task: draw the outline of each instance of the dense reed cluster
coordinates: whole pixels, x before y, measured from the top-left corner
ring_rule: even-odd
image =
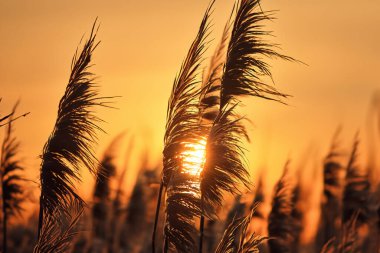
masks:
[[[376,177],[376,162],[364,167],[360,161],[360,134],[356,135],[349,155],[343,151],[339,131],[335,134],[329,151],[318,169],[312,182],[301,176],[305,169],[294,170],[290,159],[285,164],[282,175],[271,193],[266,187],[265,174],[259,176],[255,187],[249,174],[245,144],[251,140],[246,127],[248,118],[239,112],[244,98],[256,97],[284,103],[288,96],[273,87],[269,59],[296,60],[278,52],[276,45],[269,41],[270,32],[265,30],[265,22],[273,18],[273,12],[263,12],[259,0],[237,0],[224,29],[221,40],[207,65],[205,54],[211,39],[211,23],[215,0],[207,7],[198,31],[175,79],[168,103],[162,157],[162,162],[152,166],[147,150],[139,159],[141,168],[134,174],[129,166],[135,146],[133,137],[129,137],[127,152],[120,156],[121,147],[126,138],[125,132],[116,136],[98,160],[94,153],[98,133],[103,131],[99,125],[102,121],[96,114],[98,107],[108,107],[113,98],[100,96],[94,75],[91,71],[93,53],[97,46],[97,25],[95,21],[88,39],[73,57],[69,79],[65,92],[59,103],[56,123],[41,153],[39,210],[25,223],[9,226],[9,219],[22,214],[23,203],[28,200],[25,189],[26,181],[22,175],[25,169],[19,158],[19,143],[14,134],[16,104],[12,112],[0,118],[0,124],[5,130],[1,152],[0,171],[2,218],[2,252],[33,252],[37,253],[64,252],[131,252],[135,253],[156,252],[205,252],[228,253],[268,252],[272,253],[291,252],[327,252],[331,253],[378,252],[380,247],[377,239],[380,235],[380,185]],[[92,201],[82,199],[77,187],[81,182],[82,169],[88,170],[95,178]],[[320,221],[312,235],[307,229],[311,219]],[[126,178],[136,174],[134,185],[125,186]],[[117,161],[121,157],[125,166],[120,166]],[[314,205],[319,212],[311,214]],[[131,189],[130,194],[125,193],[126,188]]]

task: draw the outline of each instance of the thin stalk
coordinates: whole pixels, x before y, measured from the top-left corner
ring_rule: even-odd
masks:
[[[40,208],[39,213],[38,228],[37,241],[39,240],[41,232],[43,220],[43,209],[42,196],[40,196]]]
[[[203,244],[204,228],[204,217],[203,212],[202,212],[200,220],[200,233],[199,248],[198,252],[201,253],[202,253],[203,249]]]
[[[164,253],[167,253],[168,251],[168,242],[166,238],[164,240]]]
[[[152,238],[152,253],[155,253],[155,243],[156,233],[158,221],[160,209],[161,203],[162,194],[163,190],[163,182],[161,181],[159,190],[159,194],[158,196],[156,210],[155,215],[155,219],[153,231]]]

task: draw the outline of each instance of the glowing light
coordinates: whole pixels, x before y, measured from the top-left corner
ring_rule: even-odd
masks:
[[[194,176],[199,176],[202,171],[205,160],[206,141],[205,139],[201,139],[196,143],[186,143],[185,145],[185,149],[182,153],[182,173],[187,173]]]

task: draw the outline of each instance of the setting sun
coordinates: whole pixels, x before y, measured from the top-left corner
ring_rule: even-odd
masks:
[[[182,173],[187,173],[194,176],[199,176],[203,168],[203,167],[205,160],[206,141],[205,139],[201,139],[196,143],[187,143],[185,144],[186,150],[182,152],[183,163]]]

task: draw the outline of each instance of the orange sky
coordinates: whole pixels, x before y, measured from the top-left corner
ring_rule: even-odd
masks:
[[[17,99],[21,98],[20,112],[31,111],[30,115],[16,123],[17,135],[22,143],[22,154],[31,180],[38,180],[39,161],[38,157],[55,121],[58,102],[64,91],[68,78],[72,56],[83,34],[88,35],[93,21],[97,16],[101,24],[98,37],[102,42],[95,52],[93,71],[99,76],[98,82],[101,86],[101,94],[122,96],[115,105],[119,110],[101,110],[101,115],[108,123],[102,125],[109,135],[100,135],[99,154],[114,136],[125,129],[136,137],[140,147],[146,146],[150,148],[155,161],[161,153],[167,101],[174,78],[197,31],[199,23],[208,4],[208,0],[84,1],[33,1],[0,1],[0,97],[4,98],[0,106],[0,114],[6,113]],[[356,1],[352,0],[312,0],[274,1],[262,1],[264,10],[279,10],[276,21],[267,23],[269,29],[274,31],[276,36],[273,40],[282,45],[283,52],[304,62],[308,65],[276,61],[272,62],[276,88],[294,96],[288,100],[288,106],[251,98],[244,110],[254,123],[250,128],[252,140],[249,156],[251,168],[255,169],[267,166],[269,179],[275,180],[287,157],[293,157],[295,167],[298,160],[308,151],[313,162],[326,152],[332,135],[338,124],[344,125],[345,144],[349,144],[356,130],[365,123],[370,99],[373,92],[380,88],[378,73],[380,69],[380,2],[375,0]],[[221,31],[233,5],[233,0],[218,0],[213,17],[214,42],[219,41]],[[84,187],[88,194],[92,189]],[[136,150],[135,158],[141,157]]]

